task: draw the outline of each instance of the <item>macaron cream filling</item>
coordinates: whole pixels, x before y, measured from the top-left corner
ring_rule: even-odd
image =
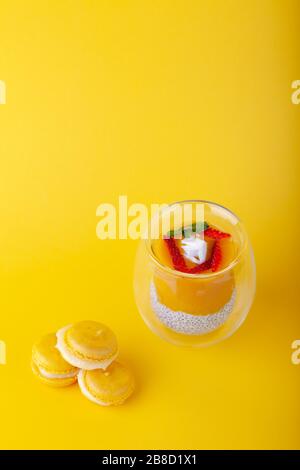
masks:
[[[76,377],[76,376],[78,373],[78,371],[72,371],[68,373],[60,373],[62,374],[56,373],[50,373],[46,370],[40,366],[36,365],[41,376],[50,379],[60,379],[71,378]]]

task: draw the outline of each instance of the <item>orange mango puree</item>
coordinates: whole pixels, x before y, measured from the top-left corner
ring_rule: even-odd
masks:
[[[160,268],[156,267],[154,273],[153,281],[156,289],[159,301],[170,309],[196,315],[205,315],[217,312],[229,301],[232,295],[234,287],[234,278],[231,269],[219,274],[216,272],[214,276],[206,277],[204,275],[212,272],[209,270],[197,275],[193,276],[186,275],[177,271],[173,275],[169,272]],[[174,269],[171,258],[165,242],[162,238],[152,242],[152,249],[155,256],[161,264],[170,268]],[[222,271],[234,258],[236,252],[234,243],[231,238],[226,238],[219,241],[222,252],[222,260],[220,265],[218,271]],[[207,239],[208,246],[207,253],[207,259],[211,256],[212,248],[214,241]],[[189,267],[190,262],[186,262]]]

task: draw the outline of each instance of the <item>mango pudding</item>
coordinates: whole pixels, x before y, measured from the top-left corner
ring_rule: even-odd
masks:
[[[235,300],[235,281],[233,271],[225,269],[235,259],[238,249],[231,234],[206,221],[201,223],[193,223],[162,234],[159,238],[151,241],[151,250],[159,265],[165,269],[158,268],[154,269],[152,282],[150,286],[151,307],[162,324],[177,333],[189,335],[199,335],[212,332],[225,323],[233,308]],[[169,276],[172,269],[174,275]]]

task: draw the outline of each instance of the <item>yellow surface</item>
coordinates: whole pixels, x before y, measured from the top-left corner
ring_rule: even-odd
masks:
[[[1,318],[0,339],[6,343],[7,365],[0,365],[0,448],[299,448],[299,408],[300,366],[291,365],[291,342],[300,337],[299,304],[299,231],[298,190],[300,106],[291,103],[291,82],[300,78],[299,49],[299,1],[225,1],[111,1],[73,0],[33,1],[0,0],[0,78],[7,84],[7,104],[0,107]],[[119,193],[128,195],[130,202],[168,202],[189,198],[206,198],[226,205],[243,218],[253,243],[258,267],[258,287],[256,301],[246,322],[232,338],[216,346],[199,351],[181,350],[160,340],[146,328],[135,307],[132,290],[132,272],[137,241],[101,241],[96,238],[96,207],[102,202],[117,203]],[[133,397],[120,408],[100,408],[82,398],[77,386],[57,391],[36,382],[30,369],[31,346],[37,338],[66,324],[83,319],[94,319],[108,324],[118,335],[123,361],[133,369],[138,387]]]

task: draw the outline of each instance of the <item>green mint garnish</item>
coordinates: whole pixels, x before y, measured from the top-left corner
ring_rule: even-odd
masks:
[[[167,233],[167,238],[182,237],[183,234],[185,238],[192,237],[190,236],[194,233],[200,233],[207,229],[210,226],[205,222],[198,222],[185,227],[179,228],[181,229],[172,230]]]

